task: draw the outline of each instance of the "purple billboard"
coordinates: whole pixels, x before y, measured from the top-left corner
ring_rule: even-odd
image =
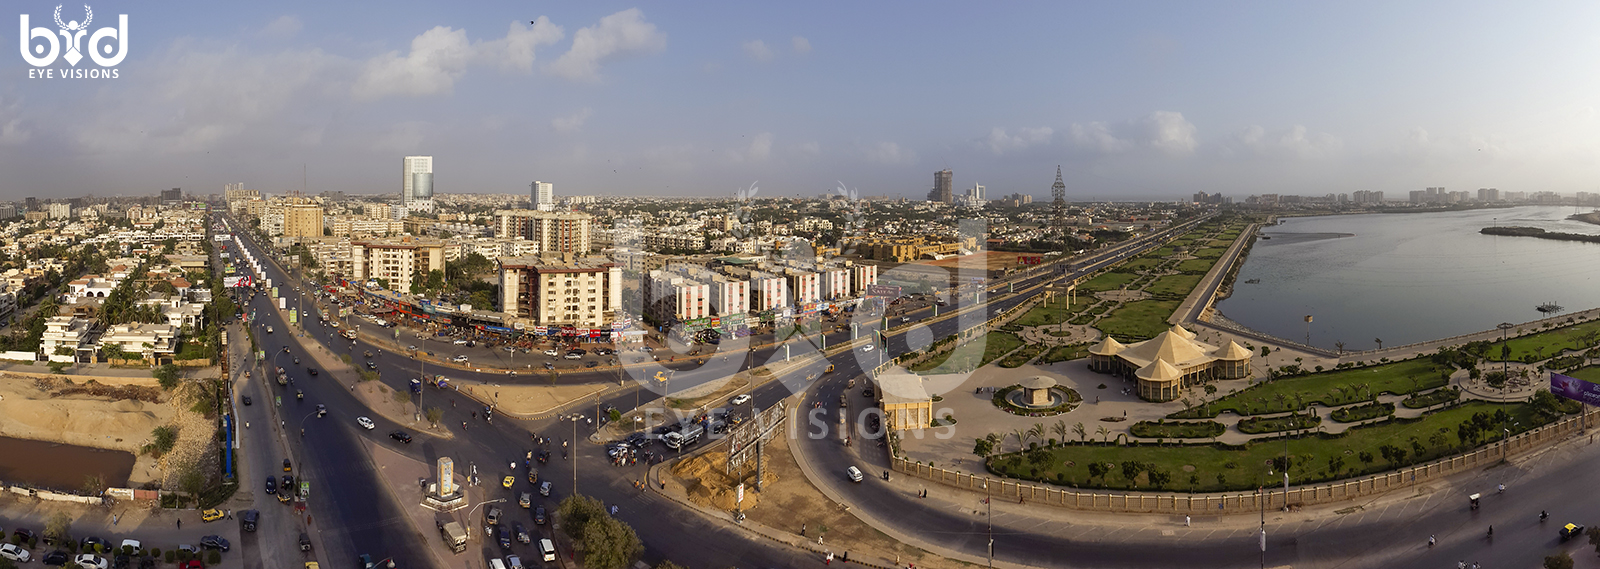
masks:
[[[1600,385],[1561,374],[1551,373],[1550,388],[1552,394],[1583,403],[1600,405]]]

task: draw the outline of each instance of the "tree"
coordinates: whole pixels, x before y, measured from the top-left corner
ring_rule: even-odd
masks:
[[[1065,443],[1069,429],[1063,420],[1058,420],[1052,427],[1052,431],[1058,436],[1055,438],[1063,444]]]
[[[590,519],[584,531],[585,567],[592,569],[624,569],[632,565],[643,551],[642,543],[631,526],[615,518],[608,516]]]
[[[1097,427],[1097,431],[1096,434],[1102,436],[1104,442],[1109,443],[1108,436],[1110,431],[1106,429],[1103,425]]]
[[[170,390],[177,386],[178,382],[178,367],[173,364],[165,364],[155,369],[152,374],[164,390]]]
[[[1546,556],[1543,561],[1543,567],[1546,569],[1573,569],[1575,563],[1572,557],[1568,553],[1563,551],[1555,555]]]
[[[182,490],[191,496],[198,496],[200,492],[204,489],[205,481],[205,477],[198,464],[192,463],[185,467],[183,472],[179,480],[179,485]]]
[[[1584,532],[1588,539],[1589,544],[1595,547],[1596,552],[1600,554],[1600,527],[1590,527]]]
[[[1383,349],[1382,348],[1383,341],[1379,338],[1375,338],[1374,341],[1377,345],[1379,350]]]
[[[973,453],[978,456],[986,459],[993,450],[993,448],[987,439],[980,438],[975,440],[975,445]]]
[[[1076,434],[1080,437],[1080,442],[1085,441],[1087,436],[1087,431],[1084,424],[1082,422],[1078,422],[1073,425],[1072,430]]]
[[[94,496],[98,495],[105,490],[106,485],[102,476],[98,474],[85,475],[82,490],[87,495]]]
[[[1014,429],[1011,434],[1018,440],[1019,448],[1019,452],[1026,449],[1026,439],[1031,430]]]
[[[1336,341],[1334,344],[1337,350],[1339,355],[1342,357],[1343,352],[1345,347],[1345,343],[1341,341]]]
[[[425,417],[433,427],[437,428],[438,422],[442,419],[443,411],[436,407],[429,407],[424,412]]]
[[[664,560],[659,563],[655,565],[653,569],[688,569],[669,560]]]
[[[63,542],[69,540],[72,517],[66,513],[58,511],[52,514],[47,521],[43,533],[45,538],[54,542]]]

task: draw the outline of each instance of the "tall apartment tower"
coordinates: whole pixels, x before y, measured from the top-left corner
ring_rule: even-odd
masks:
[[[553,184],[539,181],[534,181],[531,185],[531,202],[535,210],[540,211],[554,211],[556,204],[553,191]]]
[[[953,172],[948,168],[935,173],[934,183],[934,187],[929,193],[927,197],[928,201],[933,201],[945,203],[954,203],[953,184]]]
[[[434,192],[433,175],[433,158],[429,156],[408,156],[403,158],[402,185],[402,204],[410,211],[431,211],[433,207],[432,197]]]

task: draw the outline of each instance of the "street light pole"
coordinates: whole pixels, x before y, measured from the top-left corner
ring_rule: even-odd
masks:
[[[993,569],[994,546],[992,516],[992,498],[987,481],[982,484],[985,491],[985,501],[987,508],[986,518],[988,529],[988,568]]]
[[[577,460],[572,458],[577,446],[576,435],[577,415],[573,415],[572,419],[573,429],[573,436],[571,446],[567,453],[568,458],[571,462],[573,467],[573,480],[572,495],[576,496],[578,492],[577,479]]]

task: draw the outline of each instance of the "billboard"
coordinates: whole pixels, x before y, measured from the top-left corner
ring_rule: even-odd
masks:
[[[1550,390],[1552,394],[1583,403],[1588,404],[1600,404],[1600,384],[1591,383],[1580,379],[1552,372],[1550,382]]]
[[[899,297],[902,293],[902,287],[893,285],[870,284],[866,286],[866,292],[867,296]]]
[[[252,279],[248,276],[232,276],[228,277],[225,277],[223,281],[225,287],[248,287],[252,286]]]
[[[1043,256],[1020,256],[1016,259],[1019,265],[1033,265],[1042,264],[1043,260]]]

